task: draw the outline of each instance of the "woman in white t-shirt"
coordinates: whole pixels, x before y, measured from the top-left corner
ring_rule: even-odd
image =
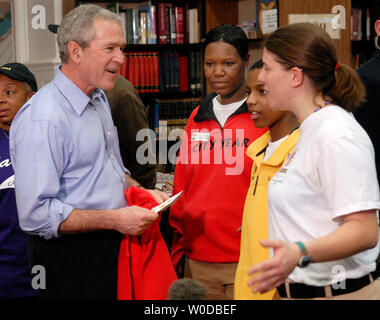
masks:
[[[379,252],[377,211],[380,207],[379,190],[374,159],[374,149],[368,136],[350,113],[364,98],[365,90],[355,71],[350,67],[337,61],[336,47],[330,37],[321,27],[308,23],[299,23],[280,28],[266,40],[263,57],[264,67],[259,78],[265,85],[269,106],[274,109],[292,111],[300,123],[301,136],[294,150],[284,165],[272,179],[268,188],[269,240],[260,241],[262,245],[271,249],[271,258],[252,267],[249,272],[253,276],[248,283],[254,292],[265,292],[276,287],[281,297],[285,299],[380,299],[380,282],[376,268],[376,259]]]

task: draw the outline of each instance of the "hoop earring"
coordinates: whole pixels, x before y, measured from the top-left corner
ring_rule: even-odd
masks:
[[[378,49],[380,49],[379,41],[377,40],[379,40],[379,36],[377,35],[374,39],[375,47]]]

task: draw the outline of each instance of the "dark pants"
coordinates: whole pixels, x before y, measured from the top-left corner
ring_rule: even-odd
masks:
[[[118,256],[121,239],[120,233],[109,231],[94,232],[78,234],[64,235],[58,238],[47,240],[37,236],[30,236],[28,240],[28,253],[30,266],[33,273],[33,266],[40,266],[44,267],[35,267],[36,270],[45,270],[46,278],[46,282],[41,281],[41,271],[39,274],[35,271],[34,278],[34,285],[39,285],[39,297],[42,299],[80,299],[113,300],[117,300],[117,284]],[[43,284],[47,285],[45,289],[40,288]]]

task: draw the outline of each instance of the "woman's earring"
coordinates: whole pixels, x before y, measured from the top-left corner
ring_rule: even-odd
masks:
[[[375,46],[377,49],[380,49],[379,40],[379,36],[378,35],[374,38]]]

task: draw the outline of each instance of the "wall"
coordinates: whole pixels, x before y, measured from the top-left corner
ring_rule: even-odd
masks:
[[[14,30],[15,52],[15,60],[28,66],[35,75],[38,83],[39,88],[48,82],[53,78],[56,68],[60,62],[56,40],[56,36],[48,30],[48,24],[60,24],[62,16],[62,0],[14,0]]]

